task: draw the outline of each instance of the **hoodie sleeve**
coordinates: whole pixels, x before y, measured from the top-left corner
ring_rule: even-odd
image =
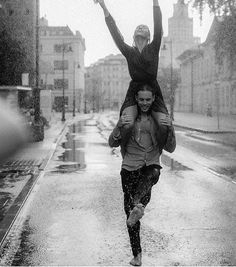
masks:
[[[158,54],[159,54],[160,44],[161,46],[162,32],[162,15],[161,10],[159,6],[153,6],[153,15],[154,25],[154,29],[153,42],[152,40],[151,45],[156,49]]]
[[[126,57],[128,57],[129,53],[132,48],[124,42],[124,39],[119,30],[117,26],[115,21],[111,15],[109,13],[109,16],[105,17],[105,19],[107,26],[114,41],[121,53]]]

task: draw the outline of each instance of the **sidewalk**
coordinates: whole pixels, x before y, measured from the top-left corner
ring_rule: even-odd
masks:
[[[89,116],[83,114],[79,114],[73,118],[71,113],[66,114],[66,122],[61,122],[61,114],[55,112],[50,123],[50,127],[45,130],[43,141],[30,144],[12,157],[8,162],[0,166],[0,170],[10,174],[0,180],[2,198],[0,198],[0,245],[3,242],[11,226],[24,203],[34,186],[36,182],[42,174],[54,153],[58,143],[59,143],[67,126],[80,119],[84,119]]]
[[[40,166],[41,165],[45,165],[47,160],[50,155],[50,151],[54,151],[53,150],[57,142],[57,140],[64,129],[68,124],[72,122],[73,118],[69,118],[70,113],[69,115],[68,113],[68,119],[64,122],[61,121],[61,114],[57,113],[55,113],[52,118],[51,122],[50,120],[50,125],[49,129],[45,128],[44,133],[44,140],[40,142],[31,143],[25,148],[15,155],[13,159],[11,160],[26,160],[24,161],[31,160],[37,162],[41,162]],[[42,167],[39,168],[42,169]]]
[[[184,128],[182,129],[187,129],[204,133],[236,133],[236,115],[222,116],[219,117],[219,129],[218,126],[218,121],[216,116],[214,117],[208,117],[205,115],[193,113],[175,112],[174,115],[174,120],[173,124],[177,127]]]

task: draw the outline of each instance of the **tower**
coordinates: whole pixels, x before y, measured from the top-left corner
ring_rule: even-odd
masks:
[[[165,67],[169,66],[171,61],[170,56],[170,51],[171,47],[170,43],[172,43],[173,66],[178,69],[179,63],[175,60],[180,54],[186,50],[199,44],[200,42],[200,38],[194,37],[193,32],[193,18],[189,18],[188,5],[189,4],[185,4],[184,0],[178,0],[178,2],[174,5],[174,9],[173,16],[168,19],[168,36],[163,38],[162,42],[166,49],[164,52],[162,49],[161,53],[160,62],[161,66]]]

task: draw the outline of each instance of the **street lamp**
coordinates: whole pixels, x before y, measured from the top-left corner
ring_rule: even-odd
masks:
[[[165,41],[165,42],[170,44],[170,52],[171,64],[170,73],[171,71],[170,76],[170,87],[171,91],[170,98],[170,116],[173,121],[174,119],[174,107],[175,97],[174,93],[175,94],[173,86],[173,43],[171,38],[169,41]],[[167,44],[164,44],[163,48],[161,49],[163,50],[167,50],[166,45]]]
[[[217,126],[219,131],[220,127],[220,102],[219,93],[220,85],[220,81],[216,80],[218,81],[215,81],[215,85],[216,95],[215,93],[216,97],[216,101],[217,117]]]
[[[34,99],[34,120],[32,124],[33,133],[34,137],[34,141],[42,141],[44,138],[44,127],[42,122],[40,118],[40,93],[39,82],[40,78],[39,65],[39,27],[40,29],[39,20],[39,0],[36,0],[36,26],[35,37],[36,45],[35,50],[36,48],[35,61],[35,87],[33,91]]]
[[[69,43],[65,43],[63,42],[62,46],[61,44],[62,52],[62,81],[63,79],[62,83],[62,87],[63,91],[62,96],[62,117],[61,121],[65,122],[63,121],[67,120],[65,118],[65,63],[64,65],[65,57],[65,52],[72,52],[72,47],[67,45],[71,44]]]
[[[75,117],[75,101],[76,103],[75,98],[75,84],[76,70],[76,65],[78,69],[80,68],[80,64],[78,62],[78,65],[75,61],[74,63],[74,72],[73,87],[73,117]]]

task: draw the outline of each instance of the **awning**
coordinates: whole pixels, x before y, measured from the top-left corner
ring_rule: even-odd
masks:
[[[1,90],[4,91],[32,91],[32,88],[31,87],[19,86],[0,86],[0,92]]]

